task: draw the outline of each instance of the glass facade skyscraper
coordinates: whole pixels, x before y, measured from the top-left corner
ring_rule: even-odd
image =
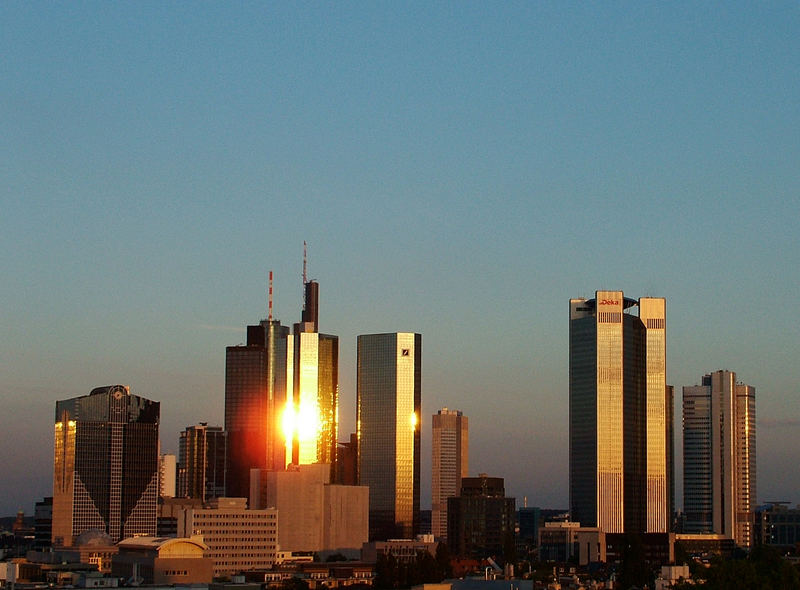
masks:
[[[684,509],[687,518],[683,529],[688,533],[714,533],[732,537],[739,546],[750,547],[753,542],[753,527],[756,496],[756,454],[755,387],[736,382],[735,372],[721,370],[705,375],[701,385],[683,387]]]
[[[159,442],[158,435],[160,403],[131,394],[127,386],[115,385],[93,389],[88,395],[57,402],[55,415],[54,476],[52,535],[54,545],[70,547],[78,535],[89,529],[99,529],[116,541],[139,534],[155,536],[159,482]]]
[[[179,497],[200,499],[205,502],[218,497],[224,497],[226,493],[225,481],[227,456],[227,434],[220,426],[212,426],[202,423],[197,425],[187,427],[179,436],[178,493]]]
[[[357,419],[359,484],[369,486],[370,540],[413,538],[419,529],[420,475],[420,425],[422,336],[414,333],[385,333],[359,336],[357,357]]]
[[[590,527],[599,527],[606,533],[631,532],[668,532],[671,520],[669,491],[668,442],[670,412],[667,407],[669,395],[666,383],[666,312],[664,298],[629,299],[620,291],[597,291],[595,299],[570,299],[570,508],[573,520]],[[639,316],[629,313],[638,306]]]
[[[431,531],[435,538],[445,541],[447,537],[447,498],[458,496],[461,488],[462,478],[468,477],[468,419],[461,411],[444,408],[432,416],[432,498]]]
[[[292,391],[294,345],[289,329],[276,320],[267,320],[247,327],[247,345],[226,347],[225,405],[225,430],[227,434],[227,458],[226,495],[230,497],[250,497],[250,469],[255,468],[272,470],[285,468],[287,455],[283,424],[283,413],[286,407],[287,393]]]
[[[296,464],[329,463],[335,473],[336,450],[338,435],[338,336],[302,330],[311,328],[310,321],[295,325],[294,402],[296,426],[292,448],[292,462]]]

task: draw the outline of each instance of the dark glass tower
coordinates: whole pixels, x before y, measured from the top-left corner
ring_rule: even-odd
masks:
[[[369,507],[370,539],[413,538],[419,531],[420,475],[421,356],[422,350],[421,335],[413,333],[389,333],[358,336],[357,385],[358,474],[360,485],[369,486]]]
[[[484,474],[477,477],[463,477],[459,496],[447,498],[447,520],[448,526],[447,541],[451,554],[464,557],[484,557],[492,555],[507,555],[513,550],[515,543],[515,499],[505,497],[504,482],[503,478],[488,477]]]
[[[225,496],[226,490],[225,484],[227,452],[227,439],[225,431],[220,426],[212,426],[203,423],[187,427],[179,436],[178,497],[201,499],[205,502],[218,497]]]
[[[115,385],[93,389],[89,395],[57,402],[55,415],[54,482],[52,530],[54,546],[71,546],[77,536],[89,529],[100,529],[116,541],[139,534],[155,536],[159,477],[158,434],[160,403],[131,394],[127,386]]]
[[[247,344],[243,346],[231,346],[226,349],[225,412],[225,429],[227,433],[227,457],[226,494],[230,497],[250,497],[250,468],[273,470],[285,468],[286,448],[282,425],[282,420],[287,398],[287,389],[291,391],[293,345],[289,329],[276,320],[263,320],[259,324],[247,327]]]

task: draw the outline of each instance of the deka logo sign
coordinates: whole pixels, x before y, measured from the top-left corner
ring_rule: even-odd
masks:
[[[603,299],[599,301],[599,305],[604,305],[602,306],[609,305],[617,305],[621,304],[619,300],[607,299]]]

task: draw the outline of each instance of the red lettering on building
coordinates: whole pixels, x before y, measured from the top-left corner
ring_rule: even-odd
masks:
[[[621,301],[617,300],[602,299],[599,303],[601,305],[619,305]]]

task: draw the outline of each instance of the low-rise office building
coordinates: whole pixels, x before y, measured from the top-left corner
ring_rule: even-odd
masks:
[[[275,509],[247,510],[247,501],[243,498],[216,498],[205,508],[189,508],[178,512],[177,519],[178,535],[182,537],[203,536],[203,541],[208,547],[208,555],[214,562],[214,576],[230,575],[249,570],[268,569],[275,563],[278,544],[277,512]]]
[[[206,557],[209,548],[199,537],[191,538],[165,538],[145,536],[138,536],[120,541],[118,545],[119,552],[112,560],[112,576],[124,579],[127,585],[155,584],[160,585],[211,583],[213,576],[214,562],[210,557]]]
[[[368,563],[376,563],[379,555],[393,556],[398,562],[407,563],[413,562],[417,557],[418,552],[423,551],[427,551],[430,555],[435,557],[437,548],[439,543],[435,541],[432,534],[426,535],[419,535],[414,539],[392,539],[385,541],[374,541],[362,544],[362,561]]]

